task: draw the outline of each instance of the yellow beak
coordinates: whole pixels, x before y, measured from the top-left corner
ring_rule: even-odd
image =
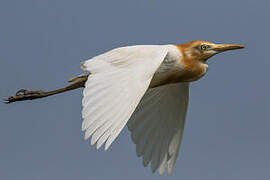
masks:
[[[241,45],[229,44],[215,44],[211,49],[216,51],[218,52],[222,52],[226,51],[231,50],[241,49],[245,47]]]

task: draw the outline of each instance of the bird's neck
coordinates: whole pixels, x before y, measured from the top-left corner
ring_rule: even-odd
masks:
[[[187,44],[178,44],[180,45],[176,45],[182,56],[181,55],[180,61],[182,65],[185,69],[187,71],[186,76],[188,77],[187,80],[188,81],[194,81],[202,77],[206,72],[208,68],[208,65],[204,63],[204,61],[199,58],[196,54],[191,54],[193,53],[189,51],[191,50],[185,45]]]

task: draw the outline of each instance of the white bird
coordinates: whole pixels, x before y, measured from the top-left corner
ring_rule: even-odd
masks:
[[[82,63],[82,69],[88,73],[69,80],[74,83],[67,87],[47,92],[41,91],[35,91],[21,90],[17,92],[16,96],[7,98],[7,103],[24,100],[40,98],[82,87],[84,87],[82,105],[83,105],[82,114],[83,119],[82,126],[82,130],[85,131],[85,139],[91,138],[91,145],[96,144],[98,149],[105,143],[105,150],[107,150],[126,124],[131,132],[132,141],[136,144],[136,151],[138,157],[142,156],[144,167],[151,163],[152,172],[158,170],[161,175],[168,169],[168,173],[172,174],[179,151],[184,129],[189,98],[189,86],[190,82],[200,79],[207,71],[207,59],[218,53],[228,50],[239,49],[244,47],[240,45],[236,45],[216,44],[204,41],[192,41],[186,44],[170,45],[142,45],[117,48],[105,53],[92,58]]]

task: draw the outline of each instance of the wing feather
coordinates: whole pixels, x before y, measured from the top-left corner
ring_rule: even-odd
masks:
[[[83,121],[82,126],[82,130],[85,131],[85,139],[88,139],[91,135],[91,145],[96,144],[99,149],[105,142],[105,150],[109,147],[121,131],[134,112],[141,99],[147,90],[153,76],[156,71],[166,56],[168,51],[167,46],[129,46],[131,47],[126,47],[115,49],[86,61],[82,64],[82,68],[90,73],[84,89],[82,103],[83,107],[82,112]]]
[[[160,174],[163,174],[167,168],[170,175],[173,169],[179,152],[185,121],[188,102],[188,83],[182,83],[174,84],[148,89],[150,83],[154,74],[164,59],[168,52],[167,46],[132,46],[115,49],[86,61],[82,64],[82,68],[91,73],[85,85],[82,102],[83,106],[82,113],[83,120],[82,129],[85,133],[85,140],[91,136],[91,145],[95,144],[99,149],[104,143],[107,150],[128,122],[128,127],[131,132],[131,137],[136,146],[136,152],[138,156],[143,158],[143,165],[147,166],[150,162],[153,173],[158,169]]]
[[[143,157],[143,165],[146,166],[151,162],[151,166],[153,173],[159,168],[159,173],[163,174],[167,166],[168,169],[168,173],[171,174],[175,164],[178,155],[185,122],[188,103],[189,89],[189,83],[176,83],[178,84],[173,84],[150,89],[145,94],[128,123],[128,127],[131,132],[132,141],[136,144],[136,149],[137,155]]]

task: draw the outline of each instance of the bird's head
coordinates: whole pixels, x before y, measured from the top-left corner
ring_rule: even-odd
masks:
[[[205,61],[214,55],[215,55],[222,52],[230,50],[234,50],[243,48],[245,47],[241,45],[231,44],[215,44],[210,42],[204,41],[191,41],[191,42],[184,44],[179,45],[182,51],[183,55],[188,57],[197,59],[203,62],[207,62]]]

